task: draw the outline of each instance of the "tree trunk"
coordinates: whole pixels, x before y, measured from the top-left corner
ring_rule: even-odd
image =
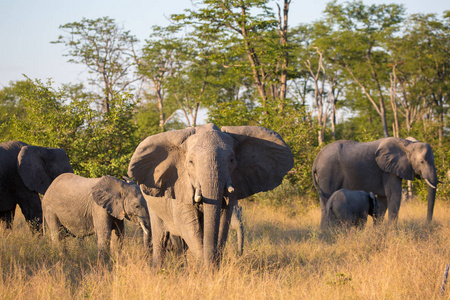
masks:
[[[279,104],[280,111],[283,111],[284,107],[284,101],[286,97],[287,89],[287,70],[289,63],[289,52],[284,49],[283,54],[281,69],[280,83]],[[280,42],[282,47],[285,48],[288,44],[288,17],[289,7],[291,0],[284,0],[283,13],[283,22],[281,15],[280,11],[282,11],[278,5],[279,15],[279,21],[280,35],[281,37]]]

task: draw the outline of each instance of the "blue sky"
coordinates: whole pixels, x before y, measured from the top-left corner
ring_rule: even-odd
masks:
[[[191,0],[70,0],[0,0],[0,88],[8,85],[10,81],[25,79],[22,74],[32,78],[38,78],[44,80],[51,78],[56,84],[67,83],[78,83],[85,78],[86,70],[80,65],[67,63],[67,57],[63,56],[64,46],[49,43],[63,33],[58,26],[71,22],[79,21],[83,18],[94,19],[105,16],[113,18],[126,29],[142,41],[149,35],[151,26],[169,24],[167,19],[171,14],[180,13],[187,8],[192,8]],[[290,10],[290,27],[303,23],[309,23],[320,18],[328,0],[292,0]],[[372,4],[391,3],[404,4],[408,13],[437,13],[440,17],[445,10],[450,10],[449,0],[367,0],[363,3]]]

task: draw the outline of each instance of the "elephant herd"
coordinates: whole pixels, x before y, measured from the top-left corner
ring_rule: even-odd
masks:
[[[214,266],[219,262],[227,239],[230,226],[238,229],[239,252],[242,252],[243,230],[238,200],[277,187],[294,164],[293,153],[278,133],[260,126],[227,126],[219,129],[214,123],[200,126],[166,132],[147,137],[137,147],[128,166],[128,174],[136,183],[128,179],[124,181],[108,175],[100,178],[85,178],[74,174],[66,153],[63,149],[32,146],[15,141],[0,144],[0,219],[11,229],[16,205],[20,207],[32,231],[48,233],[54,243],[67,234],[81,237],[93,234],[97,236],[99,256],[107,257],[111,235],[115,234],[120,242],[123,238],[124,218],[142,226],[145,245],[152,247],[154,265],[162,265],[166,251],[173,249],[184,250],[188,248],[197,261],[207,266]],[[428,185],[428,222],[432,219],[437,183],[438,183],[431,146],[412,139],[385,138],[367,143],[340,140],[325,146],[316,157],[312,169],[313,183],[319,194],[322,216],[320,225],[323,230],[329,225],[364,225],[369,214],[379,222],[389,209],[389,223],[396,223],[400,204],[402,179],[412,180],[416,176],[425,180]]]

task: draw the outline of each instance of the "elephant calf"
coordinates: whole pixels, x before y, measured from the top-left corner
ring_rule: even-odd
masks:
[[[81,237],[87,236],[95,233],[97,237],[98,251],[101,258],[106,259],[113,229],[120,243],[123,239],[124,227],[124,218],[139,223],[145,234],[150,234],[151,227],[147,205],[137,185],[125,182],[111,176],[104,176],[100,178],[85,178],[74,174],[66,173],[57,177],[50,186],[44,196],[42,202],[44,220],[47,225],[52,241],[55,242],[61,239],[61,233],[67,231],[74,236]]]
[[[353,225],[359,227],[364,227],[367,221],[367,217],[368,215],[372,216],[374,220],[378,217],[380,208],[378,200],[372,192],[368,193],[364,191],[353,191],[344,189],[340,189],[332,194],[328,201],[326,208],[328,223],[331,225],[337,225],[337,224],[349,226]]]

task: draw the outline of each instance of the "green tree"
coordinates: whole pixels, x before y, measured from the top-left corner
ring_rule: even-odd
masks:
[[[33,89],[33,85],[30,81],[26,80],[22,80],[20,81],[10,82],[10,85],[5,87],[0,90],[0,141],[4,141],[13,140],[14,136],[11,133],[9,128],[11,119],[15,116],[22,116],[24,113],[24,99],[23,94],[28,92]]]
[[[96,111],[92,111],[86,122],[83,132],[83,136],[78,145],[78,149],[82,154],[83,159],[80,163],[82,170],[82,175],[89,177],[99,177],[108,174],[120,178],[127,174],[128,165],[132,155],[140,140],[137,134],[137,126],[133,120],[133,116],[135,112],[135,105],[130,94],[122,93],[120,94],[115,94],[109,112],[105,114],[101,114]]]
[[[227,68],[234,68],[251,80],[253,86],[258,94],[261,106],[265,109],[270,105],[276,104],[282,110],[287,91],[289,55],[288,30],[288,15],[290,1],[284,1],[283,9],[279,8],[279,18],[275,17],[268,0],[245,0],[221,1],[204,0],[196,4],[200,7],[197,11],[187,10],[185,14],[173,15],[172,19],[186,25],[194,25],[198,33],[216,34],[219,38],[217,43],[223,48],[217,61]],[[230,61],[230,57],[240,59]],[[271,99],[277,101],[269,101]]]
[[[69,100],[66,93],[69,89],[74,94],[78,94],[83,86],[66,86],[58,90],[52,89],[50,81],[44,84],[39,80],[33,81],[29,79],[21,84],[23,88],[18,90],[21,96],[21,112],[13,115],[8,122],[8,126],[10,131],[10,135],[13,139],[22,141],[33,145],[51,147],[59,147],[65,149],[68,154],[74,169],[79,169],[76,146],[79,142],[83,125],[89,112],[89,102],[84,99],[77,99]]]
[[[172,26],[165,28],[154,26],[151,33],[142,50],[142,54],[138,59],[138,73],[142,75],[144,82],[148,83],[149,91],[146,96],[148,103],[141,103],[141,117],[145,112],[148,114],[155,110],[151,106],[156,106],[158,114],[155,117],[159,118],[159,132],[165,131],[167,123],[176,117],[177,104],[169,101],[166,96],[167,92],[168,78],[173,75],[179,64],[176,53],[182,45],[181,39],[176,36],[177,28]]]
[[[16,139],[34,145],[52,147],[59,147],[65,149],[76,173],[88,177],[97,177],[108,174],[119,177],[126,174],[128,163],[133,152],[139,141],[136,131],[136,126],[133,121],[134,105],[129,95],[125,94],[116,95],[108,113],[104,114],[91,108],[95,100],[91,94],[84,92],[82,85],[65,85],[57,90],[52,87],[51,82],[43,83],[39,80],[28,80],[23,89],[18,90],[21,96],[21,113],[13,115],[8,122],[9,134]]]
[[[347,2],[344,6],[332,0],[325,9],[326,23],[334,30],[327,41],[328,48],[334,52],[331,56],[339,66],[343,68],[352,80],[355,86],[369,101],[380,117],[384,136],[388,138],[389,134],[385,103],[390,85],[389,77],[391,60],[384,42],[394,37],[398,32],[404,17],[404,6],[394,4],[386,5],[364,5],[362,1]]]
[[[424,129],[426,130],[429,123],[433,121],[437,124],[437,128],[436,132],[438,136],[439,144],[442,145],[444,137],[445,115],[448,115],[449,97],[449,89],[450,45],[450,13],[447,13],[446,19],[442,20],[438,19],[435,14],[425,15],[420,14],[412,15],[406,24],[406,31],[402,41],[401,54],[403,58],[403,64],[399,67],[401,74],[400,81],[403,85],[403,96],[418,99],[421,103]]]
[[[70,57],[68,61],[72,63],[83,64],[93,76],[89,81],[93,85],[97,86],[100,89],[99,96],[102,108],[105,113],[109,112],[112,101],[116,98],[116,94],[129,91],[130,85],[138,79],[131,77],[136,57],[134,46],[137,41],[135,37],[116,24],[114,19],[107,17],[92,20],[84,18],[79,22],[68,23],[59,27],[67,33],[59,36],[57,40],[52,43],[65,45],[68,49],[68,53],[63,55]]]

